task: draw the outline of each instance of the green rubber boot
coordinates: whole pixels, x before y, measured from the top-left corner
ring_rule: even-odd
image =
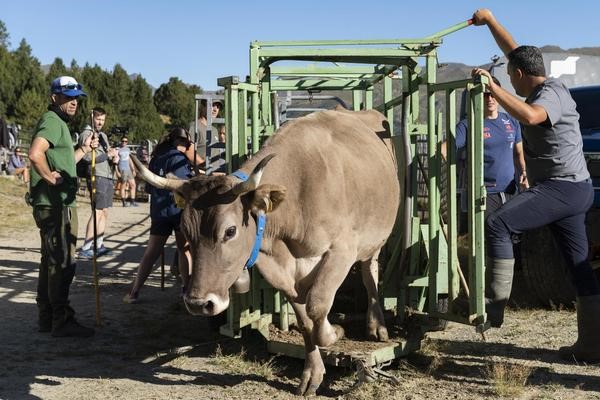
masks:
[[[492,327],[497,328],[501,327],[504,319],[504,310],[508,302],[511,292],[514,273],[514,259],[508,259],[486,258],[485,285],[485,300],[487,317]]]
[[[562,359],[579,362],[595,363],[600,362],[600,295],[595,295],[591,296],[577,297],[577,305],[578,339],[572,346],[567,346],[559,348],[559,354]]]

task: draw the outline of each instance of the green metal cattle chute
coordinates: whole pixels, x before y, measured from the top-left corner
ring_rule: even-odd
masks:
[[[308,93],[308,97],[330,91],[350,91],[353,110],[374,108],[385,114],[389,122],[399,168],[403,194],[396,224],[381,261],[382,279],[379,292],[386,312],[394,316],[393,323],[402,326],[418,326],[409,334],[357,355],[342,353],[334,348],[321,349],[325,362],[336,365],[348,365],[359,360],[369,367],[384,363],[418,348],[423,334],[433,319],[449,320],[485,328],[483,242],[485,191],[483,178],[483,83],[470,80],[437,83],[437,50],[443,36],[470,25],[468,20],[422,39],[267,42],[252,42],[250,46],[250,72],[245,82],[234,76],[219,79],[218,84],[224,88],[226,129],[227,133],[226,150],[229,172],[234,171],[248,157],[259,150],[261,143],[277,130],[281,122],[280,92]],[[286,332],[294,320],[293,312],[284,297],[262,280],[258,272],[253,270],[251,292],[241,295],[233,294],[226,325],[221,327],[221,333],[230,336],[240,336],[241,328],[249,326],[259,331],[267,340],[270,351],[298,357],[305,356],[302,343],[287,343],[271,336],[270,329]],[[458,263],[456,154],[454,140],[459,94],[465,91],[470,135],[467,141],[468,249],[463,275]],[[459,292],[468,294],[470,308],[469,315],[461,315],[446,307],[458,297]],[[444,164],[440,155],[440,142],[445,139],[449,144],[448,160]],[[447,205],[445,213],[440,209],[443,202]],[[425,95],[424,105],[419,100]]]

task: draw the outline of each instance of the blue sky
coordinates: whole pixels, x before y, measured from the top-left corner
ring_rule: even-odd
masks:
[[[248,72],[248,44],[254,40],[368,39],[411,38],[424,37],[469,18],[476,8],[489,7],[499,20],[513,35],[517,43],[538,45],[553,44],[566,48],[590,46],[600,46],[600,38],[596,32],[600,13],[600,2],[577,0],[567,2],[558,0],[535,1],[531,0],[474,1],[464,0],[442,1],[404,1],[306,0],[293,2],[161,0],[93,0],[68,3],[42,0],[3,1],[0,19],[6,24],[13,49],[24,37],[31,46],[33,54],[43,64],[48,64],[60,56],[68,66],[73,58],[82,66],[87,62],[98,65],[109,71],[118,62],[130,73],[140,73],[155,88],[175,75],[187,83],[198,84],[206,90],[217,89],[216,78],[235,74],[243,78]],[[470,27],[446,37],[439,53],[440,62],[454,61],[472,65],[486,64],[492,55],[500,53],[486,27]]]

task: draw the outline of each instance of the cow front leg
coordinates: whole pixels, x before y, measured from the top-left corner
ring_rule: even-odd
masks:
[[[362,279],[364,285],[367,291],[368,305],[366,318],[367,340],[387,341],[389,337],[379,299],[378,290],[378,286],[379,264],[377,260],[379,252],[378,250],[370,259],[361,261],[360,263]]]
[[[343,330],[340,326],[333,327],[329,322],[327,318],[329,312],[332,306],[335,295],[338,289],[347,275],[353,263],[356,259],[356,247],[351,245],[350,240],[340,240],[340,243],[333,246],[324,255],[316,268],[314,281],[308,293],[306,301],[306,310],[309,318],[313,321],[314,325],[312,336],[312,340],[317,346],[326,347],[332,345],[338,339],[343,336]]]
[[[318,388],[322,383],[325,372],[325,367],[318,348],[313,342],[311,333],[313,328],[313,323],[308,317],[304,305],[290,301],[295,313],[303,336],[305,347],[305,360],[304,367],[299,385],[296,392],[297,395],[310,396],[315,395]]]

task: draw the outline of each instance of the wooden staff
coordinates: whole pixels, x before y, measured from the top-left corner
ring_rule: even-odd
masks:
[[[91,196],[90,194],[93,219],[93,274],[95,293],[96,315],[96,326],[102,326],[100,301],[98,273],[97,268],[97,227],[96,204],[96,182],[95,178],[96,156],[96,149],[92,148],[91,169]],[[93,110],[91,116],[92,141],[96,138],[96,134],[94,125]]]

